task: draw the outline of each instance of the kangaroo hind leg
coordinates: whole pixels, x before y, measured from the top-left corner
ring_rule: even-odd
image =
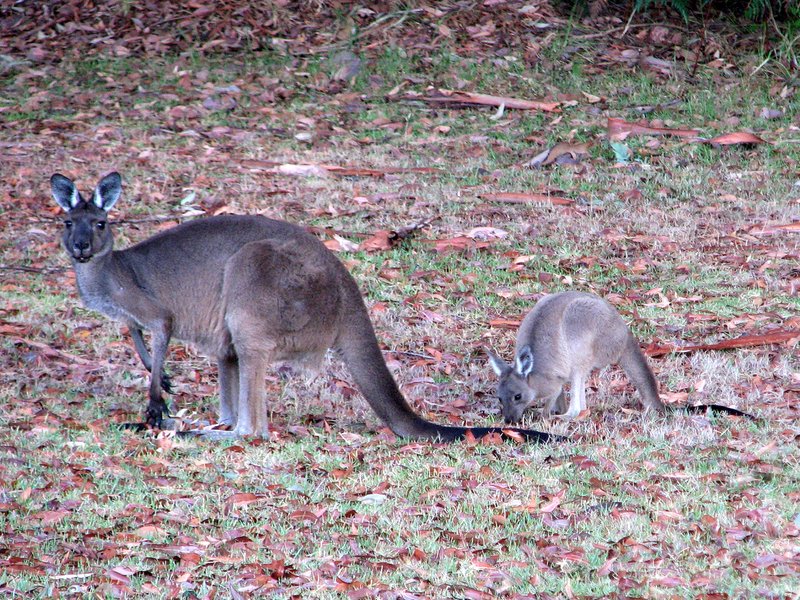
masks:
[[[543,418],[548,418],[554,415],[560,415],[566,412],[567,406],[563,386],[558,393],[546,399],[542,413]]]
[[[571,378],[570,400],[568,410],[562,415],[564,419],[574,419],[586,408],[585,393],[585,382],[586,378],[583,373],[575,372]]]
[[[248,436],[252,435],[265,438],[269,437],[265,383],[267,361],[263,356],[243,354],[239,356],[238,402],[236,424],[233,432],[240,436]]]
[[[240,374],[238,357],[233,353],[218,357],[220,409],[219,414],[219,422],[226,425],[236,426],[238,418],[239,398],[239,382]]]

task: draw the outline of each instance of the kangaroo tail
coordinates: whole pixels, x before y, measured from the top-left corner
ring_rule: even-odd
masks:
[[[659,398],[657,382],[635,337],[631,334],[628,338],[625,348],[620,358],[619,363],[638,391],[646,409],[661,413],[665,412],[665,407]]]
[[[352,282],[357,297],[350,293],[351,308],[346,318],[336,344],[357,386],[371,407],[396,435],[403,437],[433,439],[448,441],[463,439],[469,432],[477,438],[490,433],[514,432],[529,441],[540,442],[560,441],[565,437],[524,429],[480,427],[455,427],[438,425],[424,419],[414,412],[400,391],[385,362],[368,315],[356,285]]]
[[[681,406],[670,405],[669,408],[671,412],[680,411],[685,411],[694,414],[703,414],[710,412],[730,415],[745,418],[749,420],[756,421],[760,420],[758,417],[731,407],[714,404],[710,404],[708,405],[679,405]]]

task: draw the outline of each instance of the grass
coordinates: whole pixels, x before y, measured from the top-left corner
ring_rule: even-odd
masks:
[[[2,214],[24,217],[50,235],[19,244],[20,226],[7,219],[0,227],[2,263],[50,269],[65,267],[53,221],[46,180],[51,171],[67,171],[85,189],[112,167],[126,178],[119,219],[182,215],[181,199],[194,190],[198,206],[222,203],[237,212],[258,212],[335,230],[348,240],[436,217],[426,229],[388,252],[341,252],[364,292],[392,369],[414,408],[439,423],[500,421],[483,347],[494,347],[509,359],[515,332],[488,325],[495,318],[519,318],[542,293],[574,288],[615,295],[639,339],[705,341],[788,323],[800,307],[788,284],[797,263],[796,233],[756,238],[747,231],[753,223],[797,220],[792,165],[800,156],[788,142],[796,100],[778,100],[766,79],[733,82],[712,71],[701,71],[697,82],[617,69],[601,77],[588,75],[582,60],[588,45],[565,71],[503,59],[503,67],[447,49],[426,57],[391,47],[366,62],[351,90],[368,108],[349,113],[345,96],[325,92],[328,64],[324,58],[294,63],[276,53],[161,59],[90,59],[37,77],[37,86],[62,94],[86,93],[80,108],[59,108],[55,96],[34,111],[4,111],[21,125],[13,140],[41,144],[36,152],[2,166]],[[798,579],[796,409],[797,351],[783,346],[670,356],[651,361],[663,393],[753,410],[766,420],[757,424],[679,415],[642,419],[636,394],[619,370],[607,368],[589,381],[590,416],[575,423],[543,422],[529,414],[526,424],[572,436],[571,442],[557,446],[457,444],[447,446],[397,440],[380,426],[338,362],[330,359],[317,380],[267,378],[275,439],[216,444],[119,431],[111,422],[134,420],[144,407],[145,375],[120,327],[80,307],[68,270],[4,276],[0,323],[5,327],[0,377],[0,561],[0,590],[9,595],[204,597],[231,594],[336,598],[405,592],[423,597],[510,597],[537,596],[632,597],[793,597]],[[491,109],[457,110],[386,101],[384,95],[406,77],[446,88],[467,80],[475,91],[534,97],[553,91],[607,96],[599,113],[582,101],[557,115],[508,113],[497,121]],[[705,136],[750,127],[779,143],[772,147],[718,149],[664,138],[654,149],[642,138],[628,140],[637,162],[618,169],[601,135],[607,115],[638,119],[634,107],[678,98],[681,107],[648,114],[673,126],[702,127]],[[189,417],[215,418],[216,375],[204,358],[176,343],[168,366],[178,389],[171,401]],[[296,179],[241,167],[249,159],[369,166],[438,166],[440,174],[366,178]],[[533,170],[522,166],[549,143],[597,141],[584,163]],[[557,189],[582,202],[567,208],[486,202],[482,192]],[[170,108],[200,105],[211,87],[235,84],[242,90],[236,110],[169,120]],[[509,232],[485,248],[439,253],[429,241],[454,238],[480,225]],[[120,248],[153,234],[158,221],[115,225]],[[80,135],[33,134],[54,115],[82,126]],[[752,107],[784,103],[786,116],[766,124]],[[36,91],[13,80],[3,97],[21,105]],[[286,98],[258,100],[270,80],[287,89]],[[386,131],[371,125],[380,116],[404,126]],[[293,139],[300,130],[316,134],[310,145]],[[533,257],[518,270],[508,268],[519,255]],[[558,62],[565,40],[548,59]],[[213,127],[230,128],[214,138]]]

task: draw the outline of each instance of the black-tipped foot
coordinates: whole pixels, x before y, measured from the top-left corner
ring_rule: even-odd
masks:
[[[156,428],[162,428],[162,421],[164,417],[169,417],[169,414],[167,406],[163,399],[159,399],[155,400],[151,399],[145,413],[145,421],[147,425]]]

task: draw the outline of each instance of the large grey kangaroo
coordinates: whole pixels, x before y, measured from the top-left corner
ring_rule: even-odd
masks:
[[[527,408],[538,402],[543,403],[543,416],[548,417],[556,411],[564,418],[573,419],[586,409],[585,384],[592,369],[619,363],[640,394],[645,411],[660,413],[678,408],[696,412],[710,410],[752,418],[748,414],[729,407],[714,405],[672,407],[664,405],[659,398],[656,380],[634,336],[615,308],[605,300],[593,294],[570,291],[544,296],[524,318],[517,333],[514,366],[510,365],[489,350],[490,364],[499,378],[497,396],[501,402],[504,419],[509,423],[518,422]],[[570,401],[567,409],[563,387],[570,382]]]
[[[384,361],[369,316],[356,282],[338,259],[317,238],[297,225],[260,216],[220,216],[190,221],[160,233],[125,250],[113,251],[113,236],[106,215],[121,196],[122,180],[116,171],[102,178],[89,201],[84,200],[72,181],[59,173],[50,177],[53,198],[66,212],[62,242],[73,263],[80,295],[86,305],[128,325],[138,354],[151,375],[146,422],[157,427],[168,410],[161,393],[169,390],[162,371],[170,337],[187,340],[215,359],[219,368],[220,422],[234,427],[230,435],[269,435],[264,381],[267,365],[274,362],[298,363],[312,367],[318,366],[328,348],[338,349],[362,394],[379,417],[399,436],[451,440],[464,437],[469,430],[477,437],[504,429],[439,426],[418,416],[406,402]],[[529,440],[544,442],[560,438],[532,430],[514,430]],[[145,345],[142,330],[152,331],[152,358]]]

